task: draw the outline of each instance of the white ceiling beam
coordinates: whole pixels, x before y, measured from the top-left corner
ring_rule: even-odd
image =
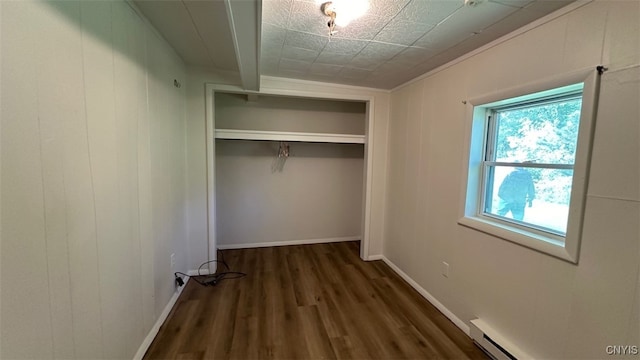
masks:
[[[260,85],[260,61],[262,9],[261,0],[224,0],[225,5],[229,19],[230,28],[235,50],[242,86],[246,90],[259,91]]]

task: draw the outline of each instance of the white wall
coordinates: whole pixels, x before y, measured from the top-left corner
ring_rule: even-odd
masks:
[[[173,87],[174,79],[185,83],[185,70],[182,61],[130,6],[123,2],[61,2],[2,1],[1,127],[1,227],[1,358],[132,358],[174,291],[169,259],[170,253],[176,252],[177,269],[185,269],[185,101],[184,90]]]
[[[259,96],[255,101],[247,101],[247,95],[216,93],[215,106],[216,128],[229,129],[304,132],[351,134],[364,135],[366,120],[366,103],[298,98],[275,96]]]
[[[187,210],[188,232],[188,269],[197,269],[199,265],[208,260],[208,230],[207,187],[206,138],[205,97],[205,87],[207,82],[229,85],[237,85],[241,82],[238,74],[221,74],[204,69],[189,67],[187,71],[187,86],[186,90],[187,100]]]
[[[205,83],[239,85],[239,79],[232,74],[221,74],[193,68],[188,71],[187,107],[187,137],[188,185],[189,253],[189,266],[196,268],[201,263],[207,260],[208,249],[207,230],[206,177],[205,116]],[[387,134],[389,103],[389,92],[379,90],[280,78],[262,77],[261,88],[266,90],[311,91],[327,94],[342,94],[346,96],[371,96],[374,100],[374,126],[372,130],[374,138],[372,190],[371,207],[372,211],[370,219],[373,226],[370,237],[370,255],[382,255],[382,241],[384,221],[387,148]]]
[[[640,1],[595,1],[539,26],[434,74],[393,91],[390,121],[388,199],[384,255],[467,324],[470,319],[480,317],[535,358],[606,358],[606,345],[640,345],[638,332],[640,297],[639,273],[640,253],[640,149],[639,68],[623,69],[640,64]],[[465,178],[464,153],[468,148],[464,137],[471,120],[466,118],[463,100],[585,68],[593,68],[601,63],[611,68],[603,77],[599,115],[597,119],[580,262],[576,265],[458,225],[461,185]],[[442,277],[440,268],[442,260],[450,264],[449,278]]]
[[[281,171],[272,172],[272,165],[278,150],[278,142],[226,140],[216,140],[216,202],[217,242],[219,246],[239,246],[246,244],[295,241],[328,240],[343,238],[360,239],[361,234],[364,149],[363,145],[354,144],[290,143],[290,155]]]

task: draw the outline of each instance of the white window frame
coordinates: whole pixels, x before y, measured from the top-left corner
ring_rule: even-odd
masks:
[[[585,203],[598,94],[599,76],[594,67],[572,73],[473,98],[467,101],[466,126],[466,140],[467,148],[463,171],[468,176],[462,186],[459,224],[503,239],[559,258],[574,263],[578,263]],[[529,95],[544,92],[550,94],[557,93],[557,89],[583,83],[582,105],[572,184],[570,204],[566,235],[563,237],[549,232],[483,215],[482,207],[483,191],[483,164],[487,135],[487,109],[503,104],[516,98],[523,102]]]

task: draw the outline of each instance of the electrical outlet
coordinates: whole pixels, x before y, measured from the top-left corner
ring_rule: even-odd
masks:
[[[449,265],[448,263],[443,261],[441,267],[441,272],[443,276],[448,278],[449,274]]]
[[[170,256],[170,262],[171,268],[172,270],[175,266],[175,253],[172,253]]]

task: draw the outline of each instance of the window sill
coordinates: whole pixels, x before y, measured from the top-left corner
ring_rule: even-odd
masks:
[[[458,220],[458,224],[491,235],[558,258],[573,263],[577,263],[577,259],[572,256],[565,248],[561,242],[553,238],[529,231],[488,219],[480,217],[465,216]]]

